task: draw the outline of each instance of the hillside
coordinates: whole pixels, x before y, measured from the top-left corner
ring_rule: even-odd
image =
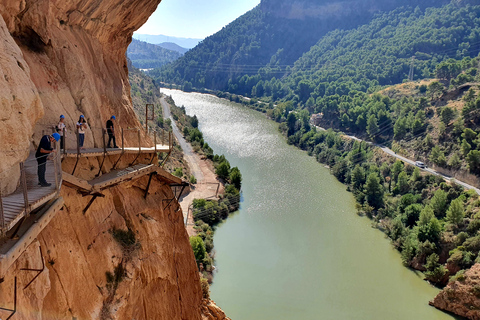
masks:
[[[189,49],[182,47],[172,42],[161,42],[163,43],[159,43],[158,46],[169,50],[178,52],[182,54],[182,55],[186,53]]]
[[[196,46],[203,39],[189,38],[177,37],[162,35],[156,35],[142,34],[134,33],[133,38],[139,40],[147,42],[153,44],[159,44],[167,42],[174,43],[181,47],[185,48],[190,49]]]
[[[274,77],[281,78],[286,74],[290,66],[330,31],[338,29],[348,30],[367,23],[378,13],[391,10],[409,3],[404,1],[299,1],[293,2],[264,0],[257,7],[240,17],[217,33],[207,38],[174,64],[153,74],[163,82],[180,84],[191,83],[193,87],[236,91],[246,79],[239,79],[244,75],[260,75],[248,80],[247,87],[252,87],[260,81],[270,80]],[[422,1],[421,8],[431,5],[440,5],[447,1]]]
[[[127,54],[128,58],[132,61],[133,66],[140,69],[145,69],[158,68],[176,60],[183,55],[176,50],[170,50],[165,48],[161,46],[152,44],[134,39],[133,39],[127,50]]]

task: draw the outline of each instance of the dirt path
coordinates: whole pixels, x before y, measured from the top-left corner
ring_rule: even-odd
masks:
[[[189,193],[182,196],[180,200],[180,204],[184,215],[184,219],[188,219],[186,223],[189,236],[195,235],[195,231],[193,228],[193,218],[190,211],[189,214],[189,207],[195,198],[216,199],[219,193],[223,193],[223,186],[217,178],[212,163],[202,158],[194,152],[190,145],[184,138],[182,134],[178,129],[170,113],[170,109],[168,103],[161,97],[161,101],[165,118],[170,118],[172,122],[173,132],[184,152],[185,161],[187,161],[191,171],[197,180],[197,182]]]

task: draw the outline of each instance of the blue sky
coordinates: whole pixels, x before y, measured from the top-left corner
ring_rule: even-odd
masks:
[[[143,34],[161,34],[175,37],[196,38],[202,39],[217,32],[224,26],[231,22],[260,3],[260,0],[162,0],[157,9],[148,20],[136,33]]]

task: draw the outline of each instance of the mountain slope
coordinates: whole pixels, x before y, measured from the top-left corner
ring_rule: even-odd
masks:
[[[183,55],[179,52],[175,51],[166,49],[160,46],[137,40],[133,39],[127,50],[127,57],[131,60],[133,65],[137,68],[143,69],[154,68],[158,68],[171,62],[177,59]]]
[[[291,65],[304,53],[328,32],[337,29],[350,29],[369,22],[376,13],[390,10],[402,5],[416,2],[395,0],[385,1],[320,1],[304,0],[292,2],[283,0],[279,1],[264,0],[256,7],[227,26],[217,33],[207,38],[182,58],[174,64],[155,74],[161,81],[180,84],[191,82],[194,87],[227,90],[229,81],[235,84],[238,76],[249,75],[255,75],[261,68],[266,66],[274,68],[274,75],[278,78],[283,76],[287,65]],[[434,4],[439,5],[447,1],[423,1],[421,7]]]
[[[140,34],[134,33],[133,38],[139,40],[147,42],[153,44],[158,44],[166,42],[171,42],[176,44],[181,47],[189,49],[195,47],[202,39],[193,38],[189,38],[175,37],[163,35],[156,35]]]
[[[159,43],[158,46],[159,46],[166,49],[178,52],[182,54],[185,54],[189,49],[182,47],[172,42],[162,42],[164,43]]]

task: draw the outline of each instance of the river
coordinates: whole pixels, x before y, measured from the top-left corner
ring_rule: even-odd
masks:
[[[163,93],[172,96],[178,106],[184,105],[188,115],[197,115],[204,138],[217,154],[224,154],[233,166],[238,166],[243,176],[241,209],[216,229],[214,240],[216,265],[218,269],[211,287],[211,298],[234,320],[334,320],[351,319],[380,320],[407,319],[455,319],[431,307],[427,303],[440,291],[422,280],[422,276],[402,266],[400,257],[382,232],[372,228],[370,220],[356,214],[354,197],[330,174],[328,169],[304,152],[288,144],[278,131],[278,125],[260,113],[210,95],[162,89]]]

